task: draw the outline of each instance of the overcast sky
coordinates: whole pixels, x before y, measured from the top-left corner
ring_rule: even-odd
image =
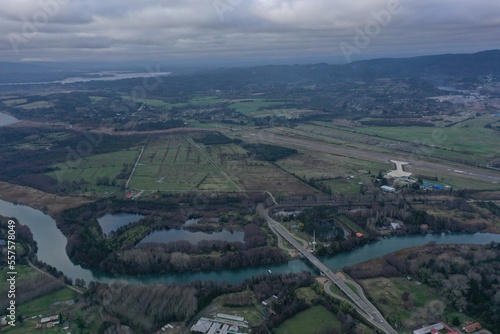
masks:
[[[467,53],[500,48],[500,0],[494,0],[286,0],[2,0],[0,10],[0,61],[132,61],[226,60],[247,60],[264,59],[270,63],[289,62],[321,61],[335,63],[386,56],[394,57],[446,53]]]

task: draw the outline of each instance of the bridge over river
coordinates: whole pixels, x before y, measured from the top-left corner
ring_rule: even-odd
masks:
[[[265,209],[261,209],[260,212],[267,221],[271,230],[275,231],[296,249],[338,287],[355,305],[361,316],[371,323],[379,329],[388,334],[397,334],[397,331],[392,328],[384,319],[378,310],[364,296],[360,296],[344,283],[342,279],[334,273],[296,240],[286,228],[269,216],[269,210],[273,208],[269,208]]]

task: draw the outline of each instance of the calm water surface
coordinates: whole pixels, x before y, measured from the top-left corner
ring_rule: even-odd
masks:
[[[73,279],[82,278],[87,282],[94,281],[108,282],[113,279],[121,279],[131,282],[154,283],[166,282],[171,283],[187,283],[199,280],[207,280],[232,282],[236,283],[259,274],[267,274],[269,269],[274,273],[297,272],[305,270],[315,271],[305,260],[294,260],[284,264],[253,268],[246,268],[238,270],[226,270],[210,272],[201,272],[180,274],[142,275],[132,277],[124,276],[114,277],[96,270],[90,270],[74,263],[69,259],[65,251],[67,240],[57,228],[54,220],[40,211],[26,206],[16,205],[0,200],[0,215],[17,218],[21,223],[29,226],[38,244],[38,258],[60,270]],[[422,245],[432,241],[441,244],[485,244],[493,241],[500,242],[500,235],[486,233],[464,234],[441,233],[443,234],[401,236],[382,240],[369,244],[349,252],[342,253],[332,257],[321,259],[331,270],[337,270],[347,266],[367,261],[404,248]]]
[[[21,121],[14,117],[0,112],[0,126],[3,126],[13,124]]]
[[[115,213],[113,214],[107,214],[97,219],[102,230],[104,234],[108,234],[111,232],[116,230],[121,227],[130,224],[128,223],[137,222],[145,216],[139,214],[123,213]]]

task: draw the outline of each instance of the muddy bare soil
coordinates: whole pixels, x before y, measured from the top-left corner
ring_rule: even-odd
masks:
[[[60,196],[43,192],[29,187],[11,184],[6,182],[0,182],[0,199],[10,202],[25,205],[42,211],[52,217],[57,217],[63,210],[74,207],[91,202],[92,200],[88,198],[75,196]]]

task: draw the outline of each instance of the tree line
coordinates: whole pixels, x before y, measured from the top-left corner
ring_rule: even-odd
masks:
[[[393,277],[410,276],[429,286],[449,308],[468,314],[477,319],[487,328],[497,334],[500,327],[500,292],[498,288],[500,280],[500,244],[493,242],[486,245],[441,245],[431,244],[389,254],[380,259],[350,267],[344,269],[352,278],[359,279],[377,277]],[[401,297],[405,309],[415,311],[415,304],[411,301],[416,298],[411,291]],[[457,322],[456,318],[449,321]]]

